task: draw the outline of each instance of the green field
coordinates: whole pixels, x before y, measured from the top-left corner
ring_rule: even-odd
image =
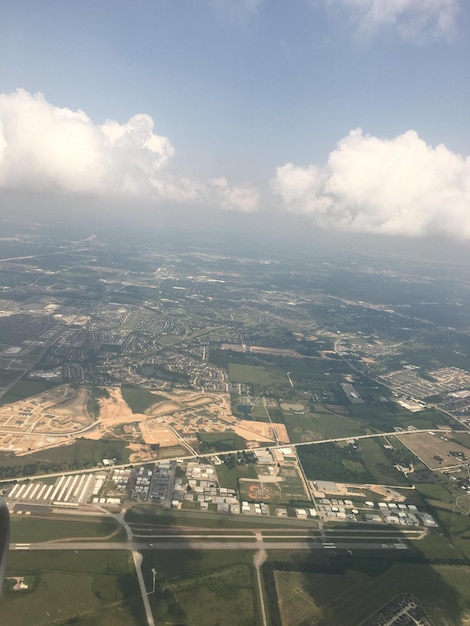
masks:
[[[235,383],[248,383],[261,386],[271,386],[284,385],[288,384],[287,375],[274,366],[263,365],[258,366],[229,363],[229,381]]]
[[[2,405],[16,402],[24,399],[44,392],[60,384],[48,381],[43,381],[29,380],[21,380],[0,399],[0,403]]]
[[[364,427],[358,422],[350,418],[328,411],[319,404],[319,410],[312,413],[306,410],[305,415],[297,415],[288,412],[284,412],[284,420],[291,440],[295,442],[310,441],[326,438],[326,439],[340,436],[344,437],[358,435],[364,433]]]
[[[263,517],[224,515],[209,512],[177,511],[179,512],[165,511],[153,504],[139,504],[127,510],[125,518],[128,523],[141,524],[151,524],[157,527],[176,527],[181,526],[199,529],[236,529],[240,530],[258,528],[312,528],[312,520],[305,521],[292,518]]]
[[[94,520],[86,520],[42,519],[27,517],[23,517],[11,515],[11,541],[14,543],[30,543],[46,541],[57,539],[72,538],[82,538],[89,537],[90,539],[106,537],[114,533],[117,533],[120,527],[114,520],[104,518],[98,521]],[[117,540],[115,536],[112,540]]]
[[[19,457],[10,453],[0,452],[0,478],[9,478],[19,476],[32,476],[36,474],[57,472],[95,467],[105,458],[116,458],[118,463],[127,463],[130,451],[126,447],[126,442],[112,439],[104,439],[96,441],[84,439],[77,439],[74,444],[50,449]]]
[[[226,431],[224,432],[216,432],[210,433],[202,432],[198,432],[199,450],[202,453],[213,452],[221,452],[242,449],[246,447],[246,443],[244,439],[236,434],[232,431]]]
[[[231,489],[238,489],[238,478],[257,478],[256,468],[255,464],[237,465],[234,467],[229,467],[225,464],[219,465],[216,468],[217,477],[220,487],[223,487]]]
[[[412,594],[423,606],[429,615],[434,626],[453,626],[466,623],[470,617],[470,567],[400,562],[382,559],[378,556],[345,558],[341,557],[325,562],[323,557],[310,562],[304,554],[299,554],[297,567],[292,553],[285,561],[279,561],[280,553],[270,555],[275,560],[265,568],[266,580],[275,584],[278,602],[274,606],[271,592],[271,626],[286,624],[293,626],[308,624],[327,626],[355,626],[370,617],[395,597],[405,593]]]
[[[330,443],[307,446],[298,446],[298,455],[307,478],[313,480],[329,480],[339,482],[361,483],[376,482],[373,475],[365,466],[357,449],[352,446],[342,446]]]
[[[124,400],[131,409],[133,413],[145,413],[145,411],[158,402],[165,400],[167,399],[162,396],[137,387],[126,386],[122,385],[121,392]]]
[[[144,623],[142,604],[131,556],[126,551],[89,551],[19,552],[10,553],[8,564],[7,576],[33,576],[37,582],[31,591],[21,592],[6,591],[1,601],[1,609],[2,623],[18,626],[40,626],[52,624],[63,625],[72,623],[81,626],[139,626]]]
[[[171,626],[186,624],[193,626],[258,626],[256,589],[252,566],[254,554],[250,551],[220,551],[198,551],[181,549],[177,552],[158,552],[150,551],[144,552],[143,573],[149,589],[152,581],[151,568],[157,569],[157,586],[155,594],[149,596],[156,623]]]

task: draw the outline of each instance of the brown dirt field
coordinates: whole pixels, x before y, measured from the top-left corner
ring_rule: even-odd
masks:
[[[123,418],[133,418],[127,421],[137,421],[140,419],[146,419],[147,416],[140,414],[133,414],[130,408],[124,400],[121,393],[121,389],[116,387],[114,388],[108,387],[109,398],[100,398],[99,402],[100,408],[99,420],[103,422],[110,422],[121,423]]]
[[[247,420],[240,420],[233,425],[235,433],[247,440],[254,440],[258,441],[275,442],[270,429],[274,428],[277,434],[278,440],[283,443],[288,443],[290,442],[286,427],[284,424],[272,424],[264,422],[251,421]]]
[[[462,461],[450,454],[451,451],[462,452],[468,459],[470,456],[470,451],[457,443],[441,439],[439,435],[432,435],[428,433],[417,433],[415,434],[408,434],[402,437],[397,436],[400,441],[417,455],[428,468],[435,470],[442,469],[451,466],[467,463],[469,461]],[[440,463],[434,456],[439,456],[442,460]]]
[[[149,420],[139,424],[143,439],[146,444],[158,444],[161,446],[171,446],[178,445],[178,439],[171,429],[165,425],[156,423]]]
[[[89,417],[87,409],[87,404],[89,396],[88,390],[80,389],[74,395],[71,399],[52,408],[55,414],[60,414],[64,413],[73,415],[75,417],[80,417],[84,416]]]

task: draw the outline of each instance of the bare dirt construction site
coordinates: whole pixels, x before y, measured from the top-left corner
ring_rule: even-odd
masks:
[[[470,450],[451,440],[444,434],[417,433],[415,434],[409,434],[405,437],[398,437],[403,444],[407,447],[428,467],[433,470],[437,470],[459,465],[468,464],[468,457],[470,457]]]
[[[85,430],[93,426],[93,419],[88,415],[87,406],[89,392],[84,389],[74,389],[66,384],[33,397],[0,407],[0,450],[11,451],[19,454],[46,448],[73,443],[74,438],[82,435]]]
[[[203,393],[186,390],[177,390],[170,392],[160,392],[155,395],[156,402],[143,413],[134,413],[124,399],[119,387],[106,387],[107,397],[99,397],[99,417],[93,418],[86,409],[92,392],[85,388],[76,389],[68,385],[63,385],[30,398],[0,407],[0,449],[20,454],[73,443],[76,437],[80,437],[97,440],[105,438],[120,438],[133,445],[172,447],[179,445],[183,435],[195,435],[199,432],[223,432],[231,429],[249,442],[276,442],[289,442],[284,424],[268,424],[263,422],[241,421],[232,415],[229,394]]]
[[[260,442],[279,443],[288,443],[290,442],[286,427],[284,424],[263,422],[244,420],[239,420],[234,423],[233,428],[236,434],[250,442],[251,441],[256,443]]]

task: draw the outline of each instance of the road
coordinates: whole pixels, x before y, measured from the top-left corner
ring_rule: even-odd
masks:
[[[324,439],[309,441],[275,445],[266,445],[255,448],[250,448],[250,451],[282,449],[287,447],[292,448],[309,445],[319,445],[327,443],[346,442],[356,440],[394,436],[406,437],[407,434],[426,433],[450,433],[454,431],[449,427],[439,429],[417,429],[410,431],[392,431],[353,436]],[[60,476],[100,471],[104,468],[97,467],[84,469],[44,474],[37,474],[33,476],[19,476],[2,480],[3,483],[20,482],[33,479],[35,480]],[[196,458],[210,458],[216,456],[217,453],[212,452],[188,456],[180,456],[172,458],[164,458],[165,462],[177,460],[192,460]],[[148,460],[134,463],[135,468],[136,467],[154,462],[164,461],[158,459],[155,461]],[[223,451],[225,455],[230,454],[235,454],[242,451],[240,448],[227,451]],[[130,463],[114,465],[112,469],[128,468]],[[62,436],[75,435],[81,430],[74,433],[62,433]],[[96,426],[94,424],[85,428],[90,428]]]
[[[260,568],[265,561],[267,557],[267,553],[265,547],[263,546],[254,554],[254,564],[256,572],[258,588],[259,599],[261,611],[261,615],[263,626],[267,626],[267,622],[263,588]],[[262,537],[261,533],[256,533],[257,543],[263,543]]]

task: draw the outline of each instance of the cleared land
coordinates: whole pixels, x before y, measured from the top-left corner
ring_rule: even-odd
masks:
[[[405,437],[399,438],[401,442],[405,445],[428,467],[433,470],[443,469],[447,467],[468,463],[468,459],[470,456],[470,451],[466,448],[442,435],[433,435],[426,433],[418,433],[414,434],[409,434]]]
[[[178,436],[192,434],[196,438],[198,432],[219,432],[234,431],[248,441],[263,442],[279,442],[289,442],[286,427],[282,424],[271,425],[266,423],[251,421],[239,421],[232,414],[229,394],[204,393],[187,390],[176,390],[172,392],[154,393],[133,388],[107,387],[101,394],[93,396],[97,411],[94,417],[88,413],[91,390],[63,385],[33,397],[0,407],[0,450],[24,454],[74,443],[78,437],[97,441],[105,439],[119,439],[133,446],[140,445],[139,450],[133,449],[131,460],[142,460],[154,458],[150,449],[144,446],[157,445],[161,448],[173,448],[179,444]],[[142,408],[145,412],[136,412],[136,408]]]

